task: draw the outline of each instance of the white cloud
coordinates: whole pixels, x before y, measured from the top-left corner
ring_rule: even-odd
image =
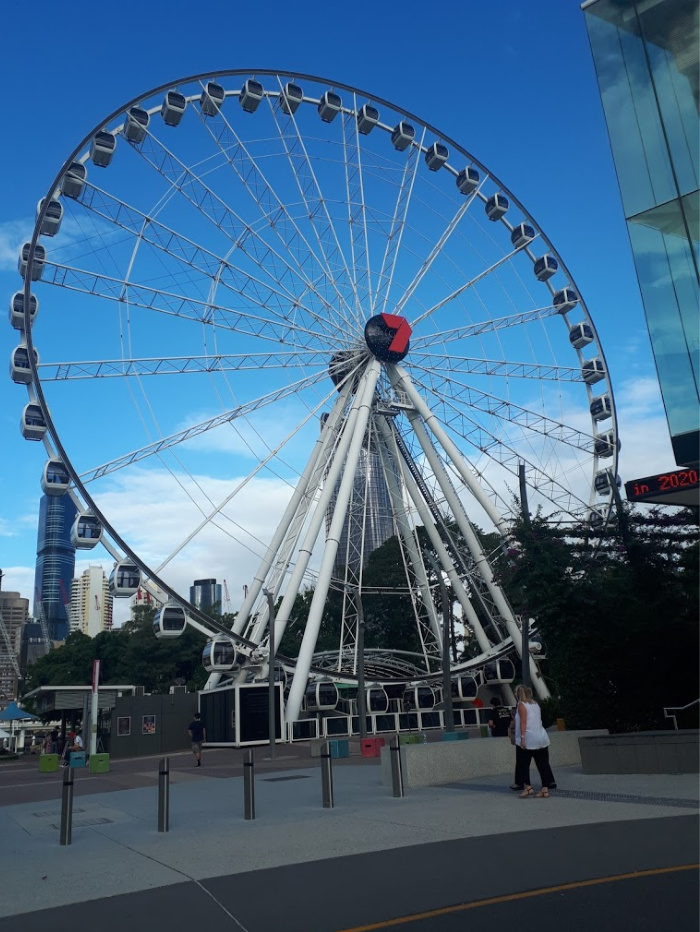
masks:
[[[33,601],[34,573],[34,567],[18,566],[3,567],[2,588],[4,592],[11,591],[18,591],[21,596],[29,599],[31,612]]]
[[[0,271],[11,271],[16,269],[21,246],[31,238],[33,223],[29,218],[20,220],[11,220],[0,223]],[[18,282],[22,281],[18,277]]]

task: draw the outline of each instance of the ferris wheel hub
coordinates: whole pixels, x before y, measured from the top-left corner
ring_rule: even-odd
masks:
[[[409,341],[412,331],[408,322],[405,318],[391,314],[383,313],[372,317],[366,323],[364,333],[366,343],[371,353],[382,362],[397,363],[404,359],[408,352],[410,347]]]

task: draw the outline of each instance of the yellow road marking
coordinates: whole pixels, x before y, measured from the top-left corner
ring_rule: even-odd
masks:
[[[339,932],[374,932],[418,921],[486,906],[521,900],[547,894],[582,888],[619,881],[690,870],[698,870],[700,863],[634,872],[569,883],[475,901],[431,910],[402,917],[345,929]]]

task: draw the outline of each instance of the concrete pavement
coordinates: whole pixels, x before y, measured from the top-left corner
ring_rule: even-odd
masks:
[[[31,929],[50,913],[51,927],[71,916],[74,904],[92,905],[105,918],[116,906],[124,915],[149,903],[162,921],[166,909],[168,932],[191,927],[181,898],[201,904],[200,921],[211,908],[227,924],[253,932],[339,930],[373,917],[386,919],[471,898],[574,881],[692,864],[698,860],[697,777],[693,775],[587,776],[578,767],[560,768],[556,775],[561,789],[548,800],[520,799],[506,788],[511,774],[409,791],[404,799],[394,799],[381,782],[379,763],[369,760],[358,766],[335,766],[335,809],[322,809],[319,766],[260,774],[256,779],[256,821],[244,822],[241,777],[208,777],[206,767],[181,771],[171,790],[170,833],[156,833],[156,792],[153,786],[102,793],[81,794],[77,781],[72,846],[59,847],[60,799],[0,807],[0,917],[0,932]],[[509,868],[520,845],[537,852],[537,870],[529,868],[522,877]],[[327,903],[319,917],[310,904]],[[502,879],[502,887],[492,884],[495,874]]]

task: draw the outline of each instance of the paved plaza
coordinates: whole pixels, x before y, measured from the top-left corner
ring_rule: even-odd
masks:
[[[175,932],[204,924],[253,932],[332,932],[366,929],[452,930],[465,928],[478,929],[484,923],[537,914],[539,928],[573,928],[586,928],[583,917],[589,913],[601,929],[611,928],[625,914],[628,929],[698,929],[698,857],[698,788],[696,775],[589,776],[574,765],[556,772],[560,788],[549,800],[521,800],[507,788],[511,774],[412,790],[398,800],[382,782],[377,760],[334,761],[335,808],[323,809],[319,765],[302,745],[280,751],[274,764],[257,751],[256,821],[243,820],[243,777],[229,774],[240,770],[240,752],[209,752],[201,769],[192,768],[191,754],[172,756],[170,832],[157,833],[156,760],[117,761],[109,776],[79,774],[76,779],[72,846],[59,847],[61,773],[41,775],[24,761],[14,773],[5,765],[0,776],[2,804],[24,783],[32,800],[0,805],[0,932],[87,928],[94,924],[104,930],[163,928]]]

